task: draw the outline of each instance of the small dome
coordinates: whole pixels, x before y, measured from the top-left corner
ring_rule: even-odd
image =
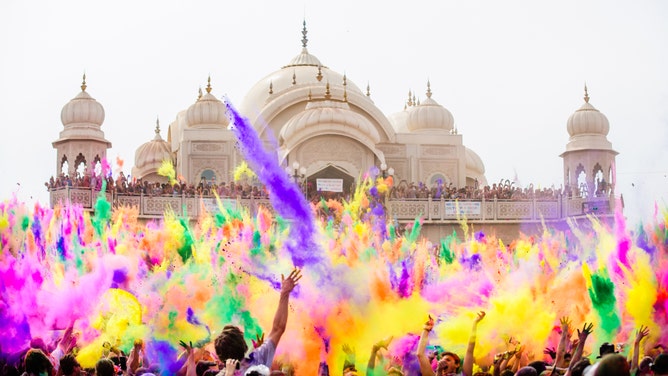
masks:
[[[432,99],[431,96],[430,84],[428,82],[427,99],[419,105],[413,107],[409,110],[407,126],[410,131],[435,130],[443,130],[449,132],[454,129],[454,119],[452,113]]]
[[[99,103],[86,92],[85,75],[81,87],[82,91],[77,96],[71,100],[62,108],[61,115],[61,121],[64,126],[79,124],[93,125],[100,127],[104,121],[105,115],[103,106]]]
[[[597,134],[607,136],[609,129],[609,122],[606,116],[592,106],[589,102],[589,97],[585,86],[585,103],[574,113],[570,116],[567,122],[567,131],[571,137],[578,135],[589,134]]]
[[[396,132],[401,133],[409,133],[408,126],[408,121],[409,113],[407,109],[404,110],[394,113],[388,116],[388,120],[393,127]]]
[[[206,89],[207,93],[200,97],[198,99],[195,103],[188,108],[186,117],[188,126],[191,127],[212,127],[210,126],[226,128],[229,123],[226,107],[224,103],[211,94],[210,78]]]
[[[376,128],[363,116],[351,110],[348,103],[326,100],[324,101],[314,101],[308,103],[305,110],[291,118],[282,129],[280,135],[280,142],[284,142],[287,140],[295,140],[302,137],[297,136],[317,132],[322,132],[325,128],[331,132],[351,135],[361,138],[365,138],[376,144],[380,141],[380,136]]]
[[[469,172],[473,172],[481,175],[485,175],[485,168],[482,159],[472,150],[468,148],[465,148],[466,162],[466,170]]]
[[[313,55],[309,54],[309,53],[306,47],[303,47],[301,53],[293,58],[285,67],[304,66],[315,66],[317,67],[322,65],[318,58]]]
[[[159,123],[157,123],[155,131],[155,137],[150,141],[145,143],[138,147],[135,153],[135,165],[133,171],[133,177],[141,178],[149,173],[157,171],[164,160],[169,160],[173,162],[173,157],[169,143],[161,138],[160,133]]]

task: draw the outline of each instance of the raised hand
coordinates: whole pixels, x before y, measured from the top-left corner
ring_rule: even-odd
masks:
[[[256,340],[251,339],[252,344],[254,349],[256,349],[260,347],[264,342],[264,340],[265,336],[263,332],[262,335],[256,335]]]
[[[474,319],[474,323],[479,323],[486,315],[487,314],[483,311],[479,311],[481,312],[478,312],[476,318]]]
[[[281,294],[288,294],[295,288],[302,276],[301,274],[301,270],[297,268],[294,268],[286,279],[283,274],[281,277],[282,281],[281,286]]]
[[[239,363],[239,360],[235,359],[226,359],[225,362],[225,375],[233,375],[235,372]]]
[[[382,348],[383,349],[387,350],[388,347],[390,342],[393,340],[393,337],[391,336],[387,338],[380,341],[373,345],[373,350],[378,350]]]
[[[646,326],[642,326],[637,330],[636,334],[635,343],[637,343],[639,344],[643,339],[649,335],[649,328]]]
[[[577,330],[579,342],[584,344],[584,341],[585,343],[587,337],[593,332],[593,323],[585,323],[581,332],[579,329]]]
[[[430,331],[432,330],[434,326],[434,321],[430,314],[428,317],[428,319],[424,326],[424,330],[426,331]]]
[[[557,355],[556,351],[554,348],[546,347],[543,352],[545,355],[549,355],[554,361],[556,359],[556,355]]]
[[[560,319],[561,327],[562,332],[566,332],[566,334],[569,330],[571,325],[571,320],[569,317],[565,316]]]

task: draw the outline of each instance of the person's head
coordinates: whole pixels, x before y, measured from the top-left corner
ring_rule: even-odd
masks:
[[[619,354],[608,354],[603,357],[594,373],[594,376],[630,376],[630,367],[628,362],[625,357]]]
[[[30,348],[34,349],[38,349],[42,351],[44,354],[48,354],[49,352],[47,348],[46,344],[42,338],[37,337],[30,340]]]
[[[343,376],[355,376],[359,373],[358,372],[355,365],[353,363],[349,363],[346,359],[346,363],[345,361],[343,371]]]
[[[589,358],[583,358],[573,365],[572,369],[571,370],[571,376],[581,376],[584,374],[584,370],[591,365]]]
[[[535,361],[530,363],[529,362],[528,366],[534,368],[536,371],[538,375],[539,375],[548,368],[545,362],[541,361]]]
[[[438,376],[445,374],[452,373],[456,373],[460,365],[460,359],[458,355],[451,352],[443,352],[438,362],[437,375]]]
[[[270,370],[267,366],[263,365],[256,365],[247,369],[244,375],[245,376],[270,376]]]
[[[196,367],[196,375],[199,376],[203,376],[204,373],[208,370],[217,365],[217,363],[216,362],[206,361],[198,361]]]
[[[596,358],[601,358],[605,356],[605,355],[614,354],[616,353],[614,344],[613,344],[606,342],[600,346],[599,351],[599,356]]]
[[[33,348],[29,350],[26,354],[25,359],[25,371],[30,375],[47,375],[51,373],[53,366],[48,358],[42,350]]]
[[[668,354],[662,353],[657,356],[650,367],[651,371],[653,372],[655,376],[664,375],[668,375]]]
[[[65,376],[73,376],[81,374],[81,367],[73,354],[67,354],[61,358],[59,363],[61,372]]]
[[[244,338],[243,333],[238,327],[231,325],[226,325],[220,335],[215,340],[214,346],[219,360],[223,362],[228,359],[234,359],[242,361],[248,349],[248,346]]]
[[[95,366],[95,375],[98,376],[114,376],[115,374],[115,370],[113,362],[109,359],[103,358],[98,361]]]
[[[516,376],[538,376],[538,374],[535,368],[529,366],[525,366],[525,367],[520,368],[515,375]]]
[[[514,376],[514,372],[513,371],[509,369],[506,369],[501,372],[500,376]]]

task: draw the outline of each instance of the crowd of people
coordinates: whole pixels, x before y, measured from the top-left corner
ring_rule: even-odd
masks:
[[[486,313],[482,310],[474,317],[465,354],[461,355],[440,347],[430,341],[430,333],[434,328],[435,321],[430,315],[421,332],[416,351],[401,359],[387,357],[385,351],[394,338],[382,339],[373,345],[365,370],[364,375],[465,376],[539,376],[543,375],[594,376],[668,375],[668,353],[661,344],[644,343],[650,333],[647,327],[640,327],[636,332],[628,358],[620,354],[618,345],[603,342],[597,354],[584,355],[586,340],[594,330],[593,323],[584,323],[581,329],[575,329],[569,318],[561,317],[559,328],[561,335],[556,348],[528,349],[517,338],[510,338],[505,345],[509,350],[497,354],[479,357],[482,361],[477,364],[474,355],[477,339],[477,327],[485,319]],[[286,328],[289,310],[289,297],[301,278],[300,269],[294,269],[282,282],[278,304],[269,335],[258,336],[249,347],[240,328],[233,325],[226,325],[212,343],[196,344],[181,342],[182,349],[174,368],[161,370],[147,353],[143,339],[136,339],[130,353],[126,354],[108,342],[103,343],[102,355],[93,368],[83,369],[77,360],[77,338],[71,324],[56,343],[48,344],[39,338],[34,338],[26,350],[13,354],[1,353],[0,362],[1,375],[44,376],[75,376],[86,375],[109,376],[143,376],[166,375],[195,376],[253,376],[292,375],[295,364],[280,364],[274,360],[274,355]],[[356,376],[363,373],[356,361],[355,350],[344,343],[345,360],[341,372],[341,376]],[[330,371],[327,362],[321,362],[317,376],[330,376]],[[407,364],[416,362],[418,369],[410,369]],[[642,348],[645,356],[640,358]],[[332,370],[332,375],[340,372]]]
[[[216,194],[223,198],[264,199],[268,198],[268,193],[264,186],[247,182],[216,182],[215,178],[208,180],[202,178],[198,184],[189,184],[181,180],[173,184],[137,179],[128,179],[121,171],[116,179],[110,176],[105,179],[93,175],[78,176],[73,179],[63,173],[56,178],[52,177],[44,184],[49,191],[68,187],[101,189],[104,180],[108,190],[119,194],[161,196],[212,197]],[[457,187],[452,184],[435,183],[430,186],[422,182],[414,183],[403,180],[391,187],[389,195],[390,200],[424,200],[428,199],[461,200],[522,200],[539,199],[552,200],[562,197],[580,197],[584,195],[583,190],[573,189],[569,186],[558,188],[552,187],[536,188],[532,183],[524,188],[516,186],[508,180],[502,180],[497,183],[481,187],[476,184],[471,186]],[[321,198],[343,200],[350,195],[334,192],[318,192],[306,181],[303,190],[311,201],[317,201]],[[602,188],[593,193],[595,197],[604,197],[612,193],[601,183]]]

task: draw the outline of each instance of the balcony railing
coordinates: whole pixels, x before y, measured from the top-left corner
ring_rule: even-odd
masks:
[[[502,200],[472,200],[418,199],[388,200],[386,204],[389,215],[400,221],[410,221],[419,217],[428,222],[455,222],[464,218],[472,222],[534,222],[560,220],[571,217],[578,217],[590,214],[598,216],[608,216],[614,213],[615,197],[569,198],[560,196],[554,199]],[[189,217],[196,218],[202,211],[213,212],[219,211],[216,199],[212,197],[196,197],[180,195],[161,196],[120,194],[106,192],[106,198],[114,207],[129,206],[138,208],[140,218],[148,219],[161,217],[167,209],[182,217],[186,213]],[[52,208],[59,203],[79,204],[86,210],[93,210],[99,192],[93,189],[65,187],[50,190],[50,203]],[[260,205],[271,208],[269,199],[245,198],[220,198],[224,205],[234,208],[247,208],[254,214]]]

